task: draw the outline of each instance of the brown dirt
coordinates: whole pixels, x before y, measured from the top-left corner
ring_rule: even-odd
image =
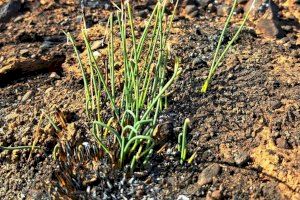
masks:
[[[194,18],[184,14],[175,21],[171,36],[172,46],[172,60],[176,55],[181,57],[182,74],[178,81],[173,85],[168,107],[160,117],[163,132],[167,132],[166,145],[161,148],[148,166],[129,176],[124,171],[112,170],[105,164],[105,160],[96,159],[99,152],[89,135],[88,125],[84,111],[84,93],[82,81],[76,74],[76,63],[71,46],[64,42],[62,30],[78,35],[81,26],[77,18],[80,14],[80,6],[68,1],[63,1],[59,4],[47,0],[38,6],[35,1],[28,1],[19,21],[5,23],[0,38],[0,71],[9,68],[10,75],[0,80],[0,145],[6,146],[31,145],[34,139],[42,109],[54,114],[56,108],[63,111],[66,118],[67,127],[64,131],[64,138],[56,136],[46,120],[42,124],[39,133],[37,145],[45,147],[46,151],[35,150],[29,160],[30,151],[0,151],[0,199],[56,199],[60,194],[65,199],[119,199],[125,197],[131,198],[177,199],[181,194],[193,199],[300,199],[300,64],[299,37],[296,23],[282,39],[268,40],[257,35],[251,27],[246,28],[226,58],[213,80],[209,90],[205,95],[199,92],[201,85],[208,73],[210,63],[224,19],[213,13]],[[193,152],[197,152],[197,156],[192,164],[180,165],[176,145],[176,137],[185,118],[193,120],[189,133],[189,157]],[[103,32],[98,30],[105,24],[109,11],[104,9],[89,9],[86,14],[94,30],[93,41],[103,39]],[[51,153],[57,142],[64,142],[74,148],[70,154],[70,160],[65,163],[53,160]],[[291,5],[282,11],[285,17],[291,15]],[[85,152],[83,158],[77,159],[78,152]],[[46,48],[40,47],[48,41],[52,44]],[[83,45],[78,39],[78,47],[84,52]],[[233,26],[225,38],[232,37]],[[57,71],[58,77],[50,76],[52,71]],[[22,49],[27,49],[23,55],[19,55]],[[84,142],[90,143],[88,147],[84,147]],[[79,149],[80,144],[85,150]],[[96,22],[101,24],[93,26]]]

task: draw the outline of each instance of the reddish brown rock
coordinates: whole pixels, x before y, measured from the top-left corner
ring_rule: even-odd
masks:
[[[282,38],[284,35],[283,31],[278,23],[273,19],[261,19],[257,22],[256,31],[257,33],[262,34],[264,38],[271,39]]]
[[[216,176],[220,173],[221,169],[220,165],[216,164],[212,164],[210,165],[203,170],[198,178],[198,179],[197,183],[199,187],[203,186],[203,185],[211,183]]]
[[[284,37],[285,34],[282,28],[281,27],[279,15],[279,8],[274,2],[270,0],[269,3],[269,4],[262,17],[259,18],[256,22],[256,31],[257,33],[262,35],[264,38],[271,39],[276,39]]]

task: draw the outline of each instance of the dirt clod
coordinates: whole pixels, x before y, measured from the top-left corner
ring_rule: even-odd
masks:
[[[220,173],[221,169],[220,165],[216,164],[212,164],[210,165],[203,170],[199,176],[198,179],[197,183],[199,187],[203,186],[203,185],[211,183],[213,180],[213,178],[218,177],[216,176]]]

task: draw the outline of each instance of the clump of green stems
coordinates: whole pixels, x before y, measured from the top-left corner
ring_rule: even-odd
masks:
[[[210,69],[209,74],[201,88],[201,92],[204,93],[206,92],[211,81],[217,69],[221,64],[226,54],[238,37],[244,26],[246,21],[247,20],[256,0],[253,1],[251,6],[244,17],[242,22],[240,26],[235,34],[232,38],[227,44],[224,50],[222,52],[221,47],[221,45],[224,38],[224,36],[229,24],[232,17],[237,4],[238,0],[234,0],[234,2],[230,12],[227,18],[223,29],[220,36],[213,59]]]
[[[182,129],[182,131],[178,136],[178,149],[180,152],[180,163],[183,164],[185,162],[187,153],[187,134],[188,128],[190,124],[190,121],[188,117],[187,119],[185,119]]]
[[[109,34],[106,36],[108,40],[107,72],[101,69],[95,57],[88,39],[88,31],[84,28],[82,32],[84,42],[86,47],[88,59],[88,64],[85,66],[81,59],[78,51],[75,46],[75,39],[68,33],[67,35],[69,40],[73,45],[78,62],[82,73],[85,91],[86,105],[86,112],[92,122],[92,133],[97,142],[109,156],[114,166],[121,167],[129,162],[132,170],[139,163],[146,164],[153,152],[154,142],[153,133],[156,126],[159,114],[166,105],[167,90],[180,74],[179,61],[176,57],[173,74],[168,80],[166,67],[168,63],[169,53],[168,39],[178,1],[177,1],[172,15],[168,17],[165,15],[166,1],[159,0],[145,25],[144,29],[140,37],[135,36],[135,30],[133,13],[131,5],[127,2],[123,3],[119,6],[115,5],[117,9],[115,23],[112,13],[108,21]],[[117,51],[115,45],[116,40],[120,40],[121,45],[121,60],[118,60],[124,68],[121,87],[117,87],[116,80],[116,72],[115,68]],[[104,105],[107,105],[111,112],[110,116],[103,116]],[[120,36],[115,35],[116,30],[120,32]],[[89,81],[87,75],[87,68],[89,68]],[[112,133],[108,136],[107,137],[107,133]]]

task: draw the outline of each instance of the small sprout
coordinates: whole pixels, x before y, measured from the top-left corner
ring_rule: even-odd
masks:
[[[137,160],[135,155],[134,157],[133,155],[133,159],[132,159],[130,167],[132,172],[133,172],[134,168],[135,170]]]
[[[183,125],[182,131],[178,136],[178,149],[180,152],[180,163],[183,164],[183,163],[186,159],[187,151],[187,130],[190,124],[190,122],[189,118],[186,118]]]
[[[59,142],[58,144],[56,144],[52,152],[52,156],[53,160],[57,160],[57,155],[59,151],[60,147],[60,146]]]
[[[197,156],[197,152],[194,152],[190,158],[189,157],[188,162],[190,165]]]

